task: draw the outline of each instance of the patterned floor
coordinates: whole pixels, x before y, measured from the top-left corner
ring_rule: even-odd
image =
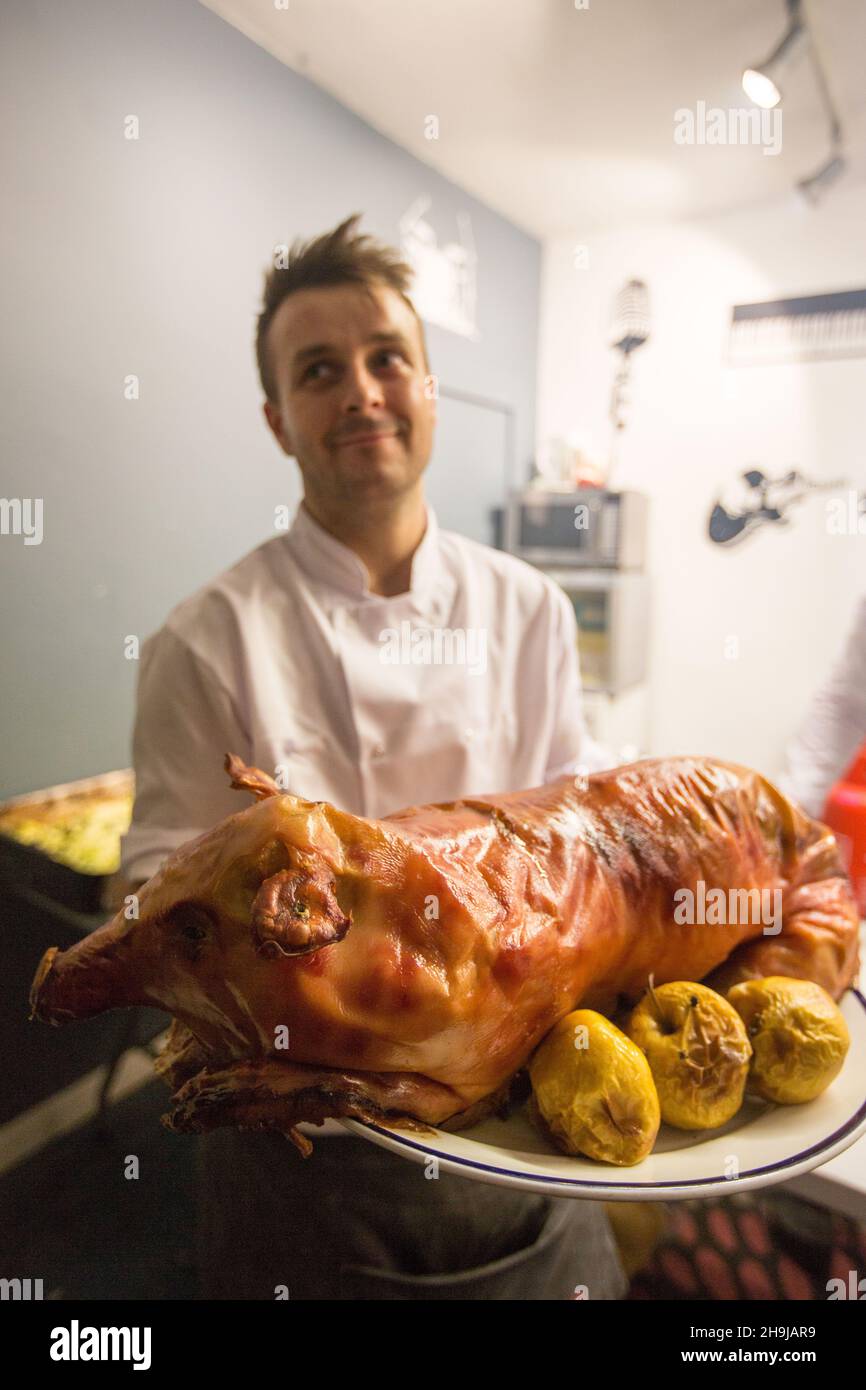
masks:
[[[665,1207],[665,1227],[646,1263],[633,1275],[630,1299],[738,1300],[827,1300],[830,1279],[842,1279],[846,1289],[866,1275],[866,1226],[792,1196],[777,1188],[762,1192],[742,1194],[714,1202],[685,1201]]]

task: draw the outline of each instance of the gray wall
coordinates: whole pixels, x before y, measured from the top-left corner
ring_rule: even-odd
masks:
[[[274,244],[322,232],[357,210],[365,214],[360,229],[397,244],[399,218],[421,192],[433,195],[429,218],[441,240],[455,236],[457,212],[469,210],[479,259],[477,343],[428,325],[431,365],[445,393],[429,488],[443,524],[477,536],[485,500],[498,501],[507,481],[502,410],[447,399],[449,389],[488,399],[513,413],[512,452],[518,476],[525,477],[532,454],[540,247],[536,241],[404,152],[193,0],[4,0],[1,71],[8,116],[0,125],[6,213],[0,234],[8,296],[3,331],[2,497],[44,498],[43,543],[25,547],[22,535],[0,534],[0,580],[3,596],[1,797],[129,764],[136,665],[123,657],[124,636],[154,631],[174,604],[270,535],[275,504],[297,500],[296,466],[282,455],[263,422],[252,342],[262,278]],[[124,140],[123,121],[131,112],[141,119],[141,139]],[[140,376],[140,400],[124,400],[124,377]],[[478,486],[465,488],[466,469],[477,470]]]

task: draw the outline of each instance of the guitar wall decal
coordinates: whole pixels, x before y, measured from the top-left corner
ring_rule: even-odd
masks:
[[[816,482],[793,470],[773,480],[758,469],[750,469],[742,474],[713,504],[708,521],[708,533],[710,540],[719,545],[730,546],[740,543],[750,534],[764,526],[789,524],[791,510],[811,492],[833,490],[843,485],[844,481]]]

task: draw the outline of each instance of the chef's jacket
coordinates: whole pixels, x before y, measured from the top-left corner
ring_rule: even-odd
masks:
[[[810,815],[821,818],[828,792],[850,764],[861,745],[866,741],[866,593],[859,599],[853,626],[828,678],[812,699],[805,718],[787,749],[787,769],[778,783],[786,795],[799,802]]]
[[[275,776],[285,790],[368,817],[379,817],[411,805],[536,786],[566,773],[611,766],[614,759],[588,735],[582,712],[575,612],[563,591],[544,574],[516,558],[441,528],[429,503],[425,533],[413,556],[409,591],[391,597],[371,593],[367,568],[354,552],[322,528],[301,503],[288,530],[262,544],[172,610],[162,628],[142,643],[133,744],[136,791],[132,823],[122,842],[121,874],[130,881],[149,878],[176,847],[251,803],[247,794],[231,789],[223,763],[227,751]]]

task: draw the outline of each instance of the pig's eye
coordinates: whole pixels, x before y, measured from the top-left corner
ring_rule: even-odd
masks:
[[[296,916],[303,918],[308,917],[310,912],[309,906],[304,902],[300,900],[295,901],[293,910]]]
[[[182,902],[173,906],[165,915],[163,919],[164,925],[171,929],[185,942],[195,945],[204,941],[209,935],[213,926],[213,919],[207,909],[193,902]]]

